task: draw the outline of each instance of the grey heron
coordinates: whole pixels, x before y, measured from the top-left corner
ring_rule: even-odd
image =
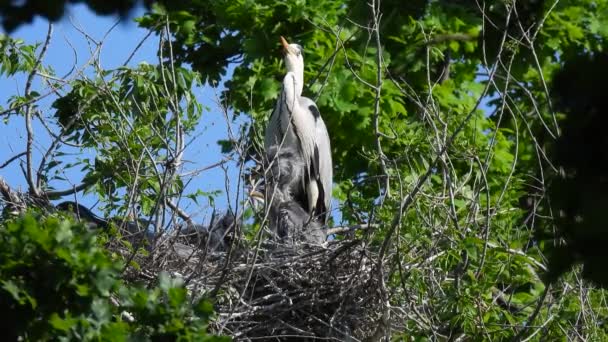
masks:
[[[292,180],[297,184],[296,189],[290,189],[293,196],[302,206],[310,216],[322,224],[327,223],[329,212],[332,188],[332,164],[330,140],[326,126],[314,101],[302,95],[304,80],[304,64],[301,45],[295,44],[289,44],[281,35],[280,40],[283,47],[284,60],[287,71],[282,84],[282,89],[265,132],[265,148],[267,152],[273,146],[279,146],[279,149],[290,148],[297,152],[304,163],[303,170],[291,173]]]

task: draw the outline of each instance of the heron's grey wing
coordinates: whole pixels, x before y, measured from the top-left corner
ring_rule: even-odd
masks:
[[[317,179],[320,183],[320,190],[319,199],[324,205],[323,211],[328,213],[330,209],[333,179],[333,166],[331,154],[331,147],[329,135],[326,126],[314,101],[306,97],[302,97],[300,103],[301,106],[307,109],[314,120],[314,133],[315,149],[313,165],[316,170]],[[326,220],[330,216],[326,214],[322,216]]]
[[[278,98],[269,120],[266,127],[265,134],[265,138],[264,145],[266,152],[273,145],[277,144],[280,136],[282,136],[281,128],[279,119],[283,92],[281,92]]]
[[[293,132],[293,143],[301,154],[306,167],[306,173],[310,168],[315,152],[316,137],[315,134],[315,121],[307,106],[302,106],[300,102],[299,104],[293,107],[293,113],[291,117],[291,128],[290,132]]]
[[[323,188],[325,209],[327,213],[325,219],[327,219],[329,215],[332,194],[333,178],[333,164],[332,160],[330,139],[325,125],[322,119],[317,122],[317,136],[319,148],[319,173]]]

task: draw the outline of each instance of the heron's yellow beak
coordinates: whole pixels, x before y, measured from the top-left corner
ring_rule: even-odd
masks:
[[[280,40],[281,44],[283,47],[283,53],[286,54],[290,52],[289,48],[289,44],[283,36],[280,36]]]
[[[249,195],[254,198],[257,198],[263,200],[265,199],[264,193],[263,195],[261,192],[254,190],[252,191],[251,191]]]

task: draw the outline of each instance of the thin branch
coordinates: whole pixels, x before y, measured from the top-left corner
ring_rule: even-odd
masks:
[[[4,168],[17,159],[27,154],[28,153],[24,151],[10,158],[2,164],[0,164],[0,169]]]
[[[382,47],[380,37],[380,24],[382,13],[379,12],[380,8],[380,0],[378,0],[378,5],[374,2],[371,4],[373,20],[373,29],[376,46],[376,63],[377,70],[376,77],[374,109],[373,120],[373,124],[375,139],[376,149],[385,183],[384,184],[384,195],[381,190],[380,192],[381,199],[385,196],[390,198],[390,179],[385,160],[385,156],[383,152],[380,137],[379,123],[381,91],[383,82],[382,72],[383,68]]]
[[[34,134],[32,126],[32,104],[30,104],[25,107],[25,124],[27,132],[26,161],[26,171],[27,177],[26,177],[30,192],[37,197],[41,194],[35,181],[34,180],[33,169],[32,150],[34,139]],[[49,22],[46,38],[41,51],[31,71],[28,76],[26,83],[24,95],[26,98],[30,97],[32,84],[38,68],[40,65],[44,57],[49,46],[53,30],[53,25]]]
[[[84,182],[80,184],[71,188],[63,190],[57,190],[45,191],[44,196],[51,198],[61,197],[74,194],[84,190],[92,185],[90,182]]]
[[[192,226],[194,225],[194,222],[190,216],[184,211],[171,201],[166,199],[166,203],[168,207],[172,210],[189,225]]]

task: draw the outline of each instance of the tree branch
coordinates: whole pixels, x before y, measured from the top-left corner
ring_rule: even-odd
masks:
[[[5,162],[2,164],[0,164],[0,169],[1,169],[7,166],[15,160],[22,156],[26,155],[27,152],[24,151],[10,158]]]
[[[32,154],[32,148],[34,140],[34,135],[32,125],[32,102],[25,107],[25,124],[27,132],[26,163],[26,169],[27,181],[29,188],[29,192],[38,197],[41,195],[38,187],[34,180]],[[33,67],[28,76],[26,83],[24,97],[27,98],[31,95],[31,89],[33,80],[50,43],[53,30],[53,25],[49,23],[48,28],[47,35],[41,51]]]
[[[73,194],[81,191],[92,185],[90,182],[84,182],[80,184],[71,188],[63,190],[59,190],[47,191],[43,195],[50,198],[59,197],[60,197]]]

